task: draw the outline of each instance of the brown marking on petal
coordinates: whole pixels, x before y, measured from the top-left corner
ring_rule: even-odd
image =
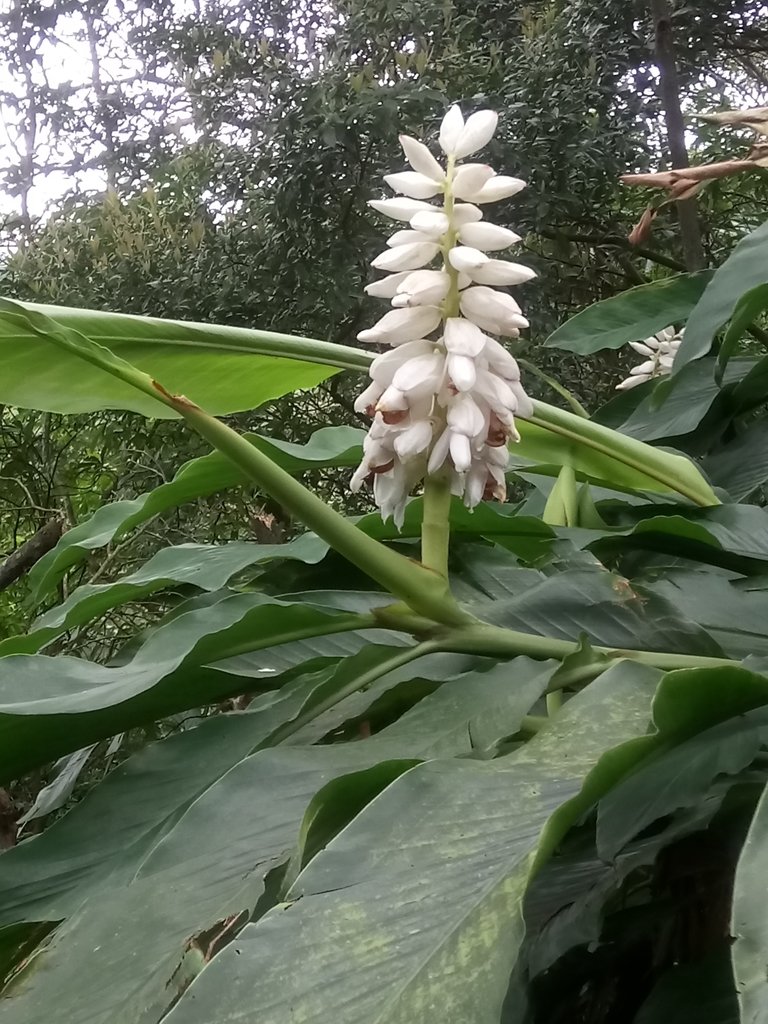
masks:
[[[506,487],[504,483],[498,482],[490,475],[486,482],[482,497],[483,501],[496,501],[503,502],[506,498]]]
[[[387,425],[395,425],[400,423],[409,415],[409,410],[385,410],[379,409],[383,422]]]
[[[394,465],[394,458],[385,463],[378,466],[372,467],[372,474],[370,475],[385,473],[392,469]]]
[[[372,403],[364,408],[363,414],[367,417],[371,419],[375,418],[376,410],[376,405]]]
[[[503,423],[495,413],[490,416],[488,434],[486,440],[487,444],[492,447],[499,447],[506,444],[510,431],[508,426]]]

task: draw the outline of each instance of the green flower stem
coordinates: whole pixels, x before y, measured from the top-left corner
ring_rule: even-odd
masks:
[[[437,573],[446,580],[448,579],[448,561],[450,530],[449,516],[451,501],[450,478],[445,474],[438,474],[426,479],[424,487],[421,535],[421,561],[423,566]]]
[[[659,450],[604,426],[539,401],[534,401],[534,415],[528,418],[531,423],[556,434],[571,443],[582,444],[613,458],[668,487],[670,491],[680,494],[698,506],[709,507],[720,503],[711,488],[690,463],[681,457]]]
[[[477,621],[474,625],[466,625],[447,634],[439,630],[435,631],[434,637],[440,644],[443,651],[501,657],[527,656],[539,660],[556,659],[560,660],[580,650],[577,642],[519,632]],[[619,649],[595,646],[594,652],[611,660],[628,659],[667,671],[689,668],[731,667],[736,663],[732,659],[661,652]],[[567,673],[559,674],[557,690],[573,684],[576,680],[585,681],[605,670],[606,664],[603,660],[595,662],[593,666],[579,666],[572,681]]]
[[[530,361],[520,356],[515,356],[518,364],[533,375],[539,378],[564,399],[572,409],[573,413],[581,418],[590,419],[590,415],[584,407],[571,392],[552,377],[544,372]]]
[[[385,661],[356,676],[324,699],[308,708],[292,721],[284,724],[270,737],[269,745],[272,746],[285,740],[325,712],[353,694],[376,681],[388,673],[428,654],[437,652],[441,649],[439,643],[432,641],[425,641],[413,647],[401,650]]]
[[[266,491],[332,547],[418,614],[448,626],[468,622],[469,616],[461,610],[450,593],[447,580],[436,577],[435,573],[369,537],[339,514],[236,432],[192,403],[178,397],[168,396],[170,403],[200,435],[225,455]]]

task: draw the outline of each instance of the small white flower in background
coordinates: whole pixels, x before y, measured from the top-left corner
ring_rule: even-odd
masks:
[[[490,334],[514,337],[529,324],[513,297],[494,288],[520,284],[536,276],[528,267],[487,256],[522,240],[508,229],[485,222],[479,205],[514,196],[526,183],[516,178],[499,175],[482,163],[456,164],[486,146],[496,130],[497,114],[485,109],[465,119],[455,105],[442,120],[438,141],[447,158],[445,169],[423,143],[404,135],[399,138],[411,170],[385,176],[385,181],[400,196],[369,203],[377,212],[407,225],[396,231],[371,265],[391,275],[366,287],[367,294],[389,300],[394,308],[357,337],[360,341],[392,346],[374,359],[370,369],[371,382],[355,402],[355,410],[373,419],[365,441],[363,460],[350,481],[355,492],[369,479],[384,520],[392,516],[401,527],[408,495],[425,476],[449,471],[452,489],[471,509],[483,499],[505,500],[509,440],[519,440],[514,416],[529,417],[534,409],[521,384],[518,366],[512,355]],[[426,201],[436,196],[440,206]]]
[[[668,375],[671,371],[675,356],[683,338],[685,327],[677,331],[674,326],[669,326],[641,342],[629,342],[630,346],[639,354],[645,357],[644,362],[631,370],[629,377],[616,386],[616,390],[628,390],[659,376]]]

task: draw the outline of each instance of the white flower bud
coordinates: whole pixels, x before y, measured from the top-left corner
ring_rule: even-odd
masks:
[[[481,210],[477,206],[467,203],[459,203],[454,206],[452,221],[456,227],[460,227],[466,224],[482,220],[483,215]]]
[[[495,259],[490,260],[486,258],[486,262],[469,272],[473,280],[481,284],[501,286],[515,285],[523,283],[537,277],[535,271],[522,265]],[[470,250],[474,252],[479,250]]]
[[[445,178],[445,171],[429,150],[427,146],[417,140],[405,135],[400,135],[399,140],[407,159],[413,170],[441,184]]]
[[[482,110],[470,116],[466,122],[456,142],[453,152],[457,160],[468,156],[486,146],[493,136],[497,126],[498,116],[493,110]]]
[[[497,175],[487,181],[475,195],[464,197],[472,203],[482,203],[495,202],[515,195],[525,187],[526,183],[520,179],[501,175]]]
[[[467,394],[461,394],[451,404],[447,413],[447,423],[453,432],[461,433],[471,438],[482,434],[485,428],[485,417],[471,395]]]
[[[480,355],[489,340],[476,325],[465,319],[457,317],[446,319],[443,340],[446,349],[449,353],[468,356],[474,358]]]
[[[426,390],[432,393],[438,388],[444,372],[445,356],[438,351],[425,355],[421,355],[408,361],[398,368],[394,375],[393,382],[394,387],[405,393],[416,391],[422,393]]]
[[[446,362],[448,375],[455,388],[460,392],[470,391],[476,385],[477,373],[474,359],[464,355],[449,354]]]
[[[439,133],[439,143],[441,148],[446,155],[453,155],[457,145],[464,129],[464,119],[458,106],[452,105],[442,120]]]
[[[414,215],[410,222],[410,226],[415,230],[422,233],[432,239],[438,238],[445,234],[449,227],[449,221],[446,215],[438,210],[432,211],[421,211]]]
[[[384,180],[394,191],[405,195],[411,198],[419,200],[427,199],[432,197],[442,190],[441,184],[426,176],[415,171],[406,171],[383,176]]]
[[[448,254],[448,258],[451,265],[458,271],[467,273],[475,281],[479,269],[491,262],[489,258],[479,250],[470,247],[462,246],[458,246],[451,249]]]
[[[396,345],[413,340],[420,339],[434,330],[440,322],[441,316],[440,311],[437,307],[422,306],[408,309],[398,309],[388,312],[371,328],[358,333],[357,338],[363,342]]]
[[[450,276],[445,271],[429,270],[419,270],[408,275],[397,285],[396,292],[392,304],[398,306],[436,305],[444,299],[449,290],[451,282]]]
[[[450,440],[450,453],[456,472],[463,473],[470,469],[472,461],[472,455],[470,443],[468,437],[462,434],[452,433]]]
[[[486,222],[465,224],[459,231],[459,239],[463,245],[473,247],[485,251],[494,251],[503,249],[521,241],[521,237],[511,230]]]
[[[369,200],[368,205],[374,210],[391,219],[403,221],[408,221],[417,213],[422,210],[433,210],[434,208],[427,202],[406,198],[392,198],[381,200]]]
[[[434,344],[422,338],[414,341],[407,342],[378,355],[373,360],[369,369],[369,376],[383,388],[391,384],[398,368],[408,361],[422,355],[427,355],[434,351]]]
[[[466,164],[457,169],[453,179],[452,186],[453,194],[460,199],[468,199],[479,192],[486,183],[496,175],[490,166],[482,164]]]
[[[432,424],[428,419],[417,420],[417,421],[397,435],[394,441],[394,448],[400,459],[407,460],[425,451],[428,447],[432,440]]]
[[[427,243],[434,244],[434,240],[419,231],[408,229],[402,229],[397,231],[386,240],[387,247],[394,248],[405,245],[421,243]]]
[[[391,299],[396,293],[398,285],[408,278],[411,272],[405,271],[406,272],[393,273],[377,282],[373,282],[365,286],[365,292],[370,296],[374,297]]]
[[[372,266],[378,269],[388,271],[401,271],[418,269],[428,263],[436,256],[439,249],[438,245],[430,242],[424,243],[401,245],[383,252],[372,261]]]

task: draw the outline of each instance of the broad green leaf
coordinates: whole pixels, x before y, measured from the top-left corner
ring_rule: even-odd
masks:
[[[768,1019],[768,974],[765,967],[768,962],[768,914],[766,910],[766,878],[768,874],[768,787],[759,802],[737,865],[734,882],[731,933],[735,940],[732,946],[732,960],[742,1024],[764,1024]]]
[[[8,1003],[10,1022],[55,1011],[70,1024],[157,1019],[172,1000],[178,983],[175,973],[190,939],[228,916],[256,907],[269,871],[287,862],[299,838],[305,813],[305,831],[322,813],[325,830],[351,816],[351,788],[362,804],[415,761],[434,751],[437,735],[444,755],[466,753],[468,729],[483,719],[492,730],[516,729],[520,718],[545,687],[551,668],[521,659],[522,665],[497,666],[483,675],[484,687],[473,672],[455,684],[453,696],[442,700],[438,690],[430,704],[436,731],[423,730],[416,721],[362,743],[309,748],[292,747],[249,754],[257,744],[271,741],[277,707],[211,721],[183,737],[175,737],[140,753],[39,839],[0,859],[0,920],[66,918],[39,956],[18,995]],[[76,991],[64,981],[81,962],[90,964],[84,989]],[[93,838],[111,821],[116,832],[102,844]],[[359,774],[367,768],[377,769],[359,793]],[[468,682],[474,699],[462,698],[460,682]],[[259,728],[265,715],[269,728]]]
[[[672,603],[634,588],[625,578],[604,571],[574,569],[561,572],[543,579],[515,597],[506,600],[496,599],[489,603],[481,602],[470,608],[479,618],[515,630],[574,641],[584,635],[595,644],[620,650],[629,648],[672,651],[722,657],[721,648],[699,625],[679,614]]]
[[[733,440],[716,449],[705,457],[702,463],[703,468],[714,485],[727,491],[735,501],[741,501],[768,481],[768,421],[762,419],[755,422]]]
[[[691,274],[684,274],[668,277],[632,288],[588,307],[555,330],[545,343],[546,347],[554,347],[581,354],[590,354],[605,348],[616,349],[629,342],[643,339],[666,327],[685,321],[700,298],[712,274],[710,270]]]
[[[236,327],[170,321],[86,310],[18,303],[22,307],[44,315],[66,327],[74,329],[159,380],[176,393],[182,393],[217,415],[250,409],[295,390],[311,388],[335,373],[338,366],[365,369],[370,359],[365,353],[328,343]],[[128,409],[154,417],[170,417],[174,413],[131,387],[51,345],[22,316],[4,311],[0,316],[0,402],[59,413],[80,413],[103,409]]]
[[[759,708],[723,722],[668,750],[662,750],[650,761],[642,765],[602,800],[598,807],[597,848],[600,856],[609,861],[634,838],[655,822],[683,808],[693,807],[702,802],[715,779],[721,776],[734,776],[750,765],[768,739],[768,708]],[[766,680],[766,700],[768,700],[768,680]]]
[[[722,648],[728,656],[739,659],[754,655],[768,655],[768,636],[765,629],[768,618],[768,591],[764,578],[733,580],[719,573],[684,570],[667,571],[659,578],[643,584],[643,590],[649,589],[662,596],[686,618],[699,624]]]
[[[640,440],[649,441],[689,434],[697,428],[723,392],[715,379],[715,359],[702,359],[680,371],[675,380],[675,384],[659,406],[653,393],[643,400],[624,423],[619,428],[622,433]],[[746,377],[758,364],[758,360],[740,357],[729,362],[723,378],[723,388],[733,385]]]
[[[183,614],[154,632],[130,662],[116,667],[103,666],[72,657],[35,655],[11,655],[0,661],[0,779],[7,780],[58,757],[135,726],[188,709],[214,703],[264,685],[257,676],[253,680],[221,668],[206,667],[240,652],[272,647],[291,653],[290,642],[337,632],[360,629],[373,624],[368,617],[305,604],[285,602],[253,593],[232,596],[205,608]]]
[[[236,574],[247,568],[274,558],[293,558],[312,563],[320,561],[328,551],[327,545],[314,535],[307,534],[285,544],[261,544],[245,542],[232,542],[222,545],[204,545],[188,544],[162,549],[137,571],[110,583],[84,585],[78,588],[63,602],[36,620],[27,634],[0,641],[0,656],[23,653],[34,653],[61,633],[85,623],[124,603],[141,600],[159,591],[179,586],[191,586],[208,591],[220,590]]]
[[[257,1006],[260,1024],[281,1024],[290,1019],[358,1024],[362,1021],[418,1021],[423,1024],[470,1020],[475,1024],[499,1024],[501,1007],[522,937],[520,904],[535,853],[548,853],[567,826],[631,764],[631,751],[648,726],[650,697],[659,674],[626,664],[613,668],[569,702],[551,726],[514,755],[491,762],[432,762],[405,773],[377,798],[318,855],[300,875],[284,903],[250,926],[205,969],[168,1017],[169,1024],[226,1024],[247,1019]],[[619,759],[600,757],[619,743],[623,752]],[[302,970],[285,971],[288,955]],[[559,809],[557,822],[546,825]]]
[[[219,452],[215,451],[207,455],[184,463],[172,480],[132,500],[126,500],[102,506],[87,520],[65,533],[55,547],[36,563],[28,577],[33,593],[33,599],[38,601],[57,585],[66,570],[82,561],[89,552],[118,540],[133,529],[157,515],[190,501],[230,488],[250,483],[233,463]],[[298,445],[254,434],[243,435],[257,448],[290,473],[330,466],[352,466],[358,463],[363,431],[352,427],[324,427],[314,433],[306,445]]]
[[[685,334],[677,355],[673,369],[674,374],[680,372],[686,364],[707,354],[719,330],[733,315],[742,296],[758,286],[768,282],[768,223],[765,223],[741,240],[728,258],[717,270],[688,318]]]
[[[768,306],[768,284],[761,284],[741,296],[734,310],[732,318],[717,355],[718,378],[722,376],[724,370],[736,349],[738,343],[751,325]]]

